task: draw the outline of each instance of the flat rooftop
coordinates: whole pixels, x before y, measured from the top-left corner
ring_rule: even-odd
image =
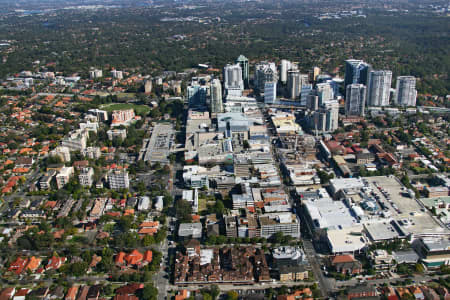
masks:
[[[401,235],[397,230],[395,226],[390,222],[386,222],[382,221],[383,222],[376,222],[364,224],[364,226],[370,239],[375,242],[384,240],[388,240],[396,238],[399,238]]]
[[[450,232],[447,228],[443,228],[419,202],[419,201],[409,196],[407,190],[395,176],[376,176],[374,177],[369,177],[363,178],[368,181],[369,186],[379,197],[379,202],[383,203],[391,218],[399,223],[399,229],[404,235],[413,234],[441,234],[445,233],[450,234]],[[383,195],[382,190],[384,190],[387,196]]]
[[[349,208],[341,201],[335,201],[330,198],[322,198],[317,200],[304,200],[303,202],[316,228],[321,228],[336,229],[349,227],[353,226],[358,223],[357,219],[353,216]]]

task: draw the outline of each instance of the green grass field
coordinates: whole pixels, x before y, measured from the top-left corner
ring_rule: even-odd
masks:
[[[146,105],[140,105],[124,103],[114,103],[116,104],[112,104],[102,105],[100,108],[110,112],[114,110],[133,109],[134,109],[136,114],[144,113],[148,113],[150,111],[150,107],[149,107]]]

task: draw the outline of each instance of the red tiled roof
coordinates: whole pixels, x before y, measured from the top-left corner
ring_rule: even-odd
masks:
[[[117,295],[115,296],[114,296],[113,300],[139,300],[139,298],[137,296],[133,295]]]
[[[135,249],[129,254],[124,257],[125,261],[129,264],[131,265],[135,265],[139,263],[143,260],[143,255],[139,251]]]
[[[157,227],[159,226],[159,222],[157,221],[153,222],[144,222],[139,225],[139,227]]]
[[[28,270],[35,271],[39,266],[41,262],[41,259],[33,256],[29,259],[29,261],[26,266],[27,271]]]
[[[152,235],[156,233],[159,230],[156,228],[151,228],[145,227],[147,228],[141,228],[138,232],[138,234],[148,235]]]
[[[147,250],[144,255],[144,261],[145,261],[150,263],[152,260],[152,252],[151,250]]]
[[[77,293],[79,288],[79,286],[73,286],[69,288],[65,298],[65,300],[75,300],[76,298]]]
[[[116,255],[115,259],[115,263],[118,264],[123,264],[124,262],[124,258],[126,254],[125,252],[120,252]]]
[[[351,255],[338,255],[333,258],[331,263],[334,265],[334,264],[339,263],[344,263],[351,262],[355,261],[354,257]]]
[[[59,269],[66,261],[67,260],[66,257],[58,257],[54,256],[49,259],[49,260],[46,267],[46,270],[53,269]]]
[[[116,294],[119,295],[129,295],[134,294],[139,290],[144,288],[144,284],[140,283],[132,283],[121,287],[116,290]]]
[[[28,259],[23,259],[25,258],[18,257],[15,261],[11,263],[8,269],[8,271],[13,271],[17,274],[18,274],[22,273],[23,269],[24,269],[28,262]]]

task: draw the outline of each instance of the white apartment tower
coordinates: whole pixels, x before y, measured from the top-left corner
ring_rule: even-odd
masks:
[[[377,71],[371,71],[369,74],[367,90],[367,101],[369,106],[388,106],[389,104],[390,92],[392,76],[392,72],[388,70],[381,70]]]
[[[291,68],[292,67],[292,63],[290,61],[283,59],[282,61],[281,59],[280,72],[280,79],[283,84],[287,84],[286,83],[288,79],[288,72]]]
[[[346,89],[345,110],[345,114],[348,116],[364,116],[364,112],[366,99],[366,87],[362,84],[349,84]]]
[[[244,88],[244,83],[242,73],[242,69],[239,63],[231,65],[229,64],[224,67],[224,88],[227,95],[240,96],[242,95],[242,92]]]
[[[398,76],[397,79],[395,95],[394,100],[396,105],[405,106],[416,106],[417,91],[416,88],[416,78],[413,76]]]
[[[210,88],[211,98],[211,113],[222,113],[223,111],[222,87],[221,83],[219,79],[214,79],[211,84],[211,90]]]

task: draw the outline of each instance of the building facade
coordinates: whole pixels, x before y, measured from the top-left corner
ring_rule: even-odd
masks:
[[[108,183],[110,188],[113,189],[125,189],[129,188],[129,179],[128,172],[126,171],[110,171],[108,174]]]
[[[362,84],[367,85],[368,79],[369,74],[371,70],[372,69],[370,65],[361,60],[349,59],[350,60],[346,60],[345,69],[345,78],[344,83],[346,88],[349,84]]]
[[[237,63],[241,66],[242,72],[242,77],[244,84],[244,88],[248,88],[249,86],[249,64],[248,59],[243,55],[241,55],[237,58],[236,63]]]
[[[389,104],[391,83],[392,77],[392,72],[387,70],[379,70],[377,71],[371,71],[369,75],[368,83],[367,88],[367,102],[369,106],[388,106]]]
[[[229,64],[224,67],[223,75],[224,77],[224,87],[226,95],[241,96],[244,88],[244,84],[243,80],[242,69],[239,63],[232,65]]]
[[[394,100],[394,104],[402,106],[416,106],[417,91],[416,88],[416,78],[413,76],[399,76],[397,78],[395,95]]]
[[[223,111],[223,105],[222,90],[222,86],[219,79],[214,79],[211,84],[211,113],[222,113]]]
[[[351,84],[346,87],[345,111],[346,116],[364,116],[365,112],[366,92],[366,87],[362,84]]]
[[[266,104],[270,104],[275,102],[276,98],[277,90],[277,83],[275,82],[267,82],[265,83],[264,94],[264,101]]]

